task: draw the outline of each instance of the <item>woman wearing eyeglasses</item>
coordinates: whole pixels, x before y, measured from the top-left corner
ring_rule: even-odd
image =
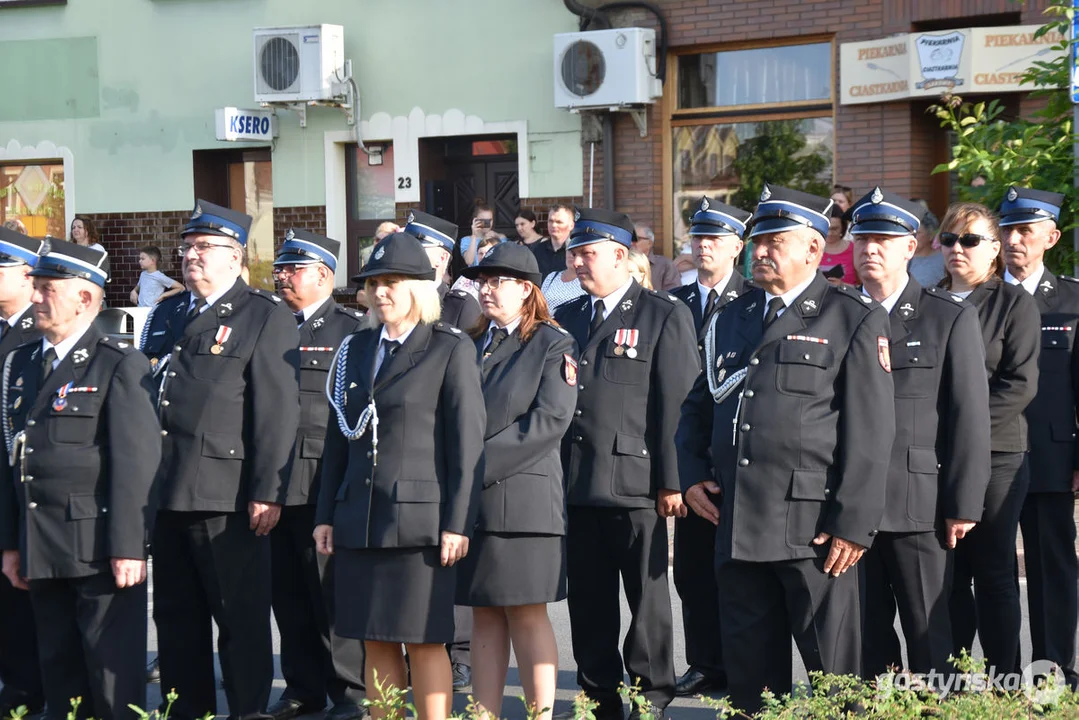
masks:
[[[400,232],[378,242],[366,267],[354,280],[364,280],[367,298],[378,325],[353,334],[342,342],[330,368],[327,391],[331,406],[313,535],[318,553],[335,556],[336,634],[365,641],[367,694],[376,701],[391,686],[403,691],[409,684],[401,645],[407,648],[415,703],[420,720],[443,720],[449,713],[452,695],[451,666],[444,644],[453,641],[457,562],[467,555],[483,468],[483,432],[485,419],[474,347],[464,333],[439,321],[441,308],[431,264],[419,240]],[[383,709],[371,708],[375,720],[384,716]]]
[[[511,644],[517,659],[525,698],[543,720],[550,719],[557,682],[557,647],[546,604],[566,598],[565,514],[560,444],[577,404],[575,346],[571,337],[554,323],[538,284],[542,278],[535,256],[527,247],[505,242],[492,249],[478,265],[463,271],[479,288],[483,319],[473,331],[487,412],[487,425],[484,442],[485,470],[476,529],[469,554],[464,560],[459,574],[457,603],[473,607],[472,665],[474,698],[488,716],[500,717]]]
[[[977,307],[982,328],[989,388],[989,411],[991,419],[991,468],[982,518],[957,545],[950,608],[952,621],[954,654],[958,657],[961,647],[970,650],[977,630],[988,664],[1003,673],[1016,670],[1021,619],[1020,598],[1015,579],[1016,539],[1019,517],[1029,482],[1027,425],[1023,413],[1036,394],[1040,343],[1040,315],[1032,297],[1021,288],[1003,282],[1002,236],[994,213],[978,203],[959,203],[950,207],[941,224],[940,240],[947,274],[941,285]]]

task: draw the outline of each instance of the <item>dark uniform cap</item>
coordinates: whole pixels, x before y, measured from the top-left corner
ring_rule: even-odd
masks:
[[[598,242],[609,241],[616,242],[630,248],[636,237],[635,227],[629,216],[623,213],[599,209],[591,208],[587,209],[575,209],[575,223],[567,244],[567,250]]]
[[[335,240],[300,229],[289,229],[285,236],[285,242],[279,250],[273,265],[285,265],[289,264],[302,265],[324,263],[332,270],[336,270],[338,253],[340,249],[340,243]]]
[[[542,281],[543,277],[540,272],[538,263],[533,252],[525,246],[514,243],[506,242],[491,248],[483,258],[478,265],[466,268],[461,272],[465,277],[474,280],[481,275],[497,276],[502,275],[514,277],[529,281],[538,286]]]
[[[916,234],[920,225],[920,219],[926,212],[925,208],[917,203],[906,199],[894,193],[883,191],[878,185],[869,193],[855,202],[850,210],[852,222],[850,229],[851,235],[868,234],[901,236]]]
[[[43,253],[40,257],[34,269],[28,274],[37,277],[48,277],[66,279],[79,278],[87,280],[103,288],[110,275],[108,253],[99,249],[57,239],[50,239]]]
[[[435,271],[420,241],[410,233],[398,232],[388,236],[376,244],[369,260],[360,273],[350,278],[354,282],[362,282],[371,277],[394,274],[425,280],[435,280]]]
[[[707,197],[703,197],[691,219],[690,236],[705,236],[736,235],[740,238],[744,235],[746,228],[746,223],[753,214]]]
[[[454,223],[423,212],[415,211],[410,211],[403,231],[420,240],[424,247],[442,247],[452,253],[458,233],[458,227]]]
[[[772,186],[766,183],[761,193],[759,203],[747,225],[750,238],[760,235],[776,233],[799,227],[808,227],[817,231],[823,238],[827,236],[830,225],[829,221],[831,209],[834,203],[830,198],[823,198],[803,192],[778,186]]]
[[[181,233],[181,237],[191,234],[203,234],[223,236],[238,241],[241,245],[246,246],[247,238],[253,218],[243,213],[219,206],[200,199],[196,201],[195,207],[189,220]]]
[[[1004,227],[1012,225],[1033,223],[1049,220],[1058,221],[1065,198],[1063,194],[1056,193],[1012,186],[1008,190],[999,208],[1000,219],[999,226]]]
[[[30,237],[14,230],[0,226],[0,267],[10,267],[25,264],[32,267],[36,265],[44,244],[42,240]]]

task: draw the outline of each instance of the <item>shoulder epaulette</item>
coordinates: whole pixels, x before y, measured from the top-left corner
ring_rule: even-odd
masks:
[[[249,288],[250,293],[258,296],[275,303],[281,303],[282,299],[277,295],[268,291],[258,288]]]
[[[860,290],[849,285],[843,284],[844,285],[833,286],[840,294],[858,302],[864,306],[871,307],[876,303],[872,298],[865,294]]]
[[[126,354],[137,351],[137,349],[133,344],[126,341],[120,341],[111,339],[108,335],[102,337],[99,341],[100,346],[109,348],[122,354]]]
[[[1071,283],[1079,284],[1079,279],[1069,276],[1062,275],[1057,277],[1058,279]]]
[[[673,304],[681,302],[677,297],[667,292],[652,290],[648,290],[647,292],[656,297],[667,301]]]
[[[364,314],[358,311],[338,305],[335,309],[336,312],[343,314],[351,318],[356,319],[362,319],[366,316]]]
[[[564,328],[549,321],[544,321],[542,324],[547,326],[563,335],[569,335],[569,332]]]
[[[439,321],[433,325],[434,330],[448,334],[460,336],[464,335],[463,331],[455,326],[449,324],[442,321]]]

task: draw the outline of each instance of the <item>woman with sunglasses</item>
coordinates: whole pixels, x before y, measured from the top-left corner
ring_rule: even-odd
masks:
[[[1016,537],[1020,513],[1029,482],[1027,425],[1023,413],[1036,394],[1040,343],[1040,315],[1034,300],[1020,287],[1003,282],[1002,236],[994,213],[976,202],[951,205],[941,224],[940,240],[947,274],[940,285],[976,306],[982,328],[989,388],[989,411],[991,419],[991,468],[982,518],[957,546],[954,559],[954,577],[950,603],[955,657],[964,648],[970,651],[977,630],[988,665],[1000,672],[1016,671],[1021,619],[1019,590],[1015,580]]]
[[[575,346],[571,337],[554,323],[538,284],[542,278],[534,254],[525,246],[505,242],[492,249],[477,266],[462,271],[479,287],[483,318],[473,331],[487,412],[487,425],[484,442],[485,468],[476,529],[469,554],[462,563],[457,588],[457,603],[473,607],[472,661],[474,698],[485,716],[500,717],[511,645],[515,654],[526,702],[535,709],[537,719],[549,720],[556,697],[558,651],[546,604],[566,598],[566,526],[560,444],[572,418],[577,400]]]
[[[432,266],[421,243],[408,233],[394,233],[378,243],[358,279],[364,281],[367,300],[377,324],[345,338],[329,369],[327,388],[331,411],[326,435],[314,533],[317,552],[335,557],[336,634],[365,641],[367,694],[372,700],[386,699],[388,688],[406,689],[409,683],[402,646],[407,650],[416,709],[420,720],[445,720],[450,710],[452,694],[451,664],[444,645],[453,641],[457,562],[466,556],[475,515],[475,498],[482,480],[484,411],[473,345],[464,333],[440,321],[441,308]],[[385,716],[385,708],[371,707],[375,720]]]

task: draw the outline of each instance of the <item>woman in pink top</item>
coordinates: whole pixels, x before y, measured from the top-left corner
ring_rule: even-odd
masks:
[[[845,237],[846,233],[846,223],[843,218],[843,212],[834,207],[830,221],[830,227],[819,269],[829,281],[835,284],[845,283],[852,285],[857,285],[859,281],[854,267],[853,244],[851,240]]]

